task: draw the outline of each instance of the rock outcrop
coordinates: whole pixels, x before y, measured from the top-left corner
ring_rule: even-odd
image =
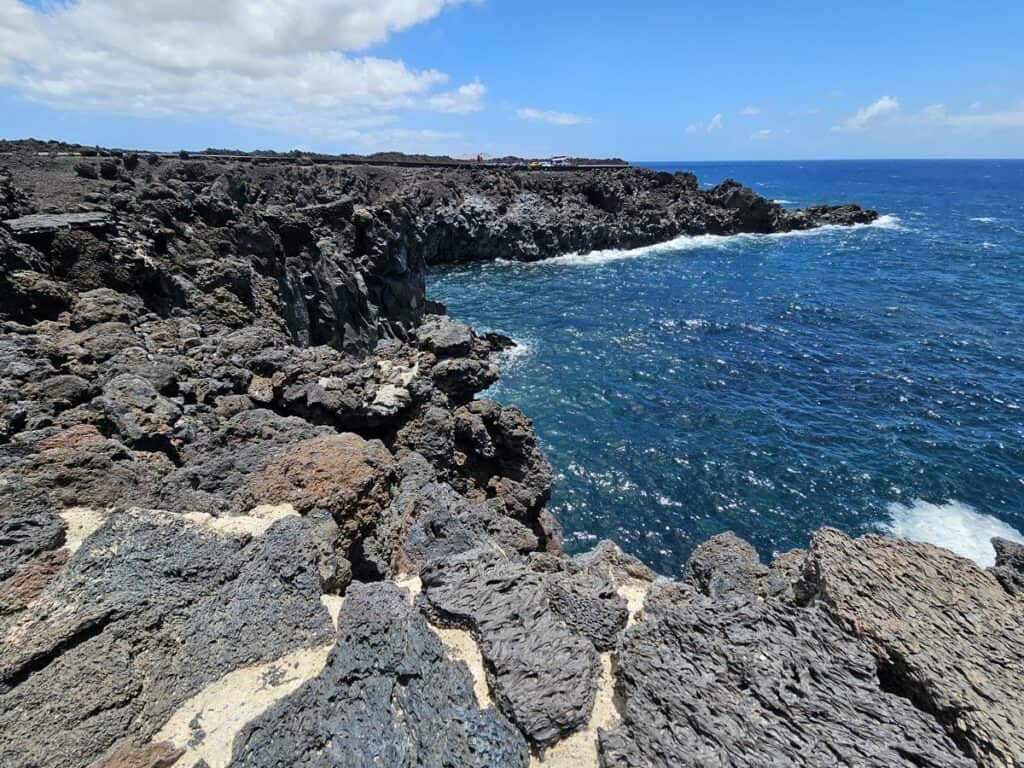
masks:
[[[1024,697],[1020,695],[1024,671],[1024,602],[1012,597],[988,574],[967,560],[930,545],[873,536],[852,539],[835,530],[824,529],[813,536],[805,570],[806,592],[814,594],[875,656],[884,688],[906,697],[938,720],[968,755],[984,766],[1005,766],[1024,759]]]
[[[471,168],[395,168],[322,162],[171,158],[114,153],[46,157],[8,143],[8,170],[0,173],[0,601],[0,763],[13,768],[117,766],[331,766],[719,765],[1014,766],[1023,764],[1021,553],[1003,541],[992,574],[934,548],[823,530],[809,546],[763,566],[751,546],[728,534],[699,547],[679,580],[660,579],[609,542],[574,558],[562,553],[560,527],[545,508],[553,477],[525,413],[477,396],[501,375],[494,355],[513,343],[497,334],[479,335],[424,297],[428,264],[494,258],[533,260],[571,251],[645,245],[687,233],[766,232],[871,222],[877,214],[850,205],[787,211],[732,181],[702,192],[693,176],[627,168],[561,172]]]
[[[448,659],[443,643],[395,586],[383,584],[351,585],[338,619],[338,639],[321,673],[245,727],[235,741],[230,767],[279,765],[317,767],[384,765],[399,768],[435,765],[524,768],[530,760],[524,737],[495,709],[480,709],[474,695],[472,678],[466,666]]]

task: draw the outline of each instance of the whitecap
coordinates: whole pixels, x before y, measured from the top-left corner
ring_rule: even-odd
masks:
[[[994,217],[989,217],[974,217],[969,220],[982,223],[993,223],[999,220]]]
[[[526,341],[515,339],[515,346],[509,348],[504,350],[497,356],[498,360],[504,367],[509,368],[515,367],[533,352],[533,345]]]
[[[933,504],[916,498],[911,504],[893,503],[888,506],[891,522],[881,526],[891,536],[929,543],[945,548],[970,559],[982,567],[993,566],[995,561],[994,550],[990,542],[993,536],[1024,543],[1024,534],[997,518],[979,512],[972,507],[959,501],[951,500],[943,504]]]
[[[593,266],[626,259],[640,258],[669,253],[709,248],[722,249],[736,243],[755,242],[772,239],[814,237],[829,233],[868,229],[877,229],[895,231],[905,231],[898,216],[887,214],[868,224],[840,225],[825,225],[811,229],[765,234],[742,233],[731,235],[684,235],[665,242],[633,249],[610,249],[593,251],[588,253],[572,253],[526,263],[532,265],[546,265]]]
[[[795,204],[794,201],[783,199],[774,199],[773,203],[774,202],[781,205],[788,205]]]

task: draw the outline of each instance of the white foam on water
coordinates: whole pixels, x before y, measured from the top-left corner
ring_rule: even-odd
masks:
[[[969,220],[976,222],[985,223],[993,223],[999,220],[994,217],[974,217]]]
[[[995,554],[990,539],[997,537],[1024,543],[1024,534],[999,519],[979,512],[972,507],[956,500],[950,500],[943,504],[934,504],[916,498],[911,504],[893,503],[888,506],[891,522],[881,526],[886,533],[896,537],[933,544],[947,549],[972,560],[982,567],[994,566]]]
[[[611,249],[594,251],[587,253],[573,253],[532,262],[529,265],[550,265],[593,266],[621,260],[648,257],[668,253],[710,248],[719,249],[726,248],[733,244],[786,238],[815,237],[831,232],[873,229],[905,231],[898,216],[887,214],[868,224],[840,225],[825,225],[813,229],[765,234],[744,233],[731,235],[686,235],[661,243],[633,249]]]
[[[781,205],[794,204],[795,204],[794,201],[789,200],[785,199],[776,199],[772,202],[774,202]]]
[[[529,341],[517,339],[513,339],[516,345],[500,352],[496,357],[497,361],[502,368],[505,375],[519,367],[522,363],[533,351],[533,344]]]

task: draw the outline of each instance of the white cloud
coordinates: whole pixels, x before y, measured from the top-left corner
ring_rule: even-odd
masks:
[[[761,107],[754,105],[748,105],[741,109],[739,114],[743,116],[755,116],[761,114],[763,110]]]
[[[520,119],[524,120],[544,122],[549,124],[567,126],[592,123],[592,118],[573,113],[565,112],[539,110],[534,108],[522,108],[517,110],[516,114]]]
[[[790,134],[790,129],[769,129],[765,128],[757,131],[750,135],[750,140],[763,140],[781,137]]]
[[[486,88],[477,81],[447,92],[437,92],[450,78],[435,69],[412,69],[401,61],[354,54],[396,32],[426,21],[463,0],[146,0],[87,0],[46,6],[46,12],[36,11],[18,0],[0,0],[0,83],[14,87],[29,97],[56,106],[138,116],[203,115],[245,122],[267,122],[286,115],[294,118],[289,133],[307,133],[304,123],[336,122],[351,131],[360,121],[389,120],[388,113],[415,108],[459,114],[480,109]]]
[[[437,94],[429,98],[428,102],[431,109],[438,112],[453,114],[465,114],[481,111],[484,107],[483,100],[487,92],[486,87],[478,81],[464,85],[453,91]]]
[[[686,132],[691,135],[708,135],[723,128],[723,115],[719,113],[713,116],[707,123],[698,123],[692,124],[687,127]]]
[[[887,125],[891,128],[906,130],[929,128],[961,132],[984,133],[1002,130],[1024,130],[1024,108],[983,112],[981,102],[974,102],[963,112],[952,111],[943,104],[933,104],[915,112],[903,112],[897,98],[886,96],[861,110],[857,114],[831,129],[836,132],[859,132],[875,126]]]
[[[870,125],[897,114],[900,110],[900,104],[897,98],[884,96],[860,110],[856,114],[840,124],[833,126],[832,131],[837,132],[855,132],[862,131]]]
[[[942,127],[965,132],[988,132],[996,130],[1024,129],[1024,109],[987,112],[980,112],[981,105],[976,102],[964,113],[951,112],[942,104],[929,105],[913,116],[913,122]]]

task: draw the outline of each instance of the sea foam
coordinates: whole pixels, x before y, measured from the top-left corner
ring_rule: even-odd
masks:
[[[824,233],[868,229],[878,229],[900,231],[905,229],[896,215],[881,215],[873,223],[848,225],[826,225],[807,230],[798,230],[766,234],[743,233],[731,235],[685,235],[660,243],[633,249],[610,249],[593,251],[588,253],[571,253],[529,263],[539,266],[547,265],[592,266],[621,260],[647,257],[677,252],[712,248],[717,249],[728,248],[731,244],[788,238],[815,237]]]
[[[972,560],[982,567],[994,566],[995,554],[990,541],[994,536],[1024,543],[1024,534],[999,519],[979,512],[972,507],[959,501],[951,500],[943,504],[935,504],[916,499],[910,504],[893,503],[888,506],[891,522],[882,526],[885,532],[896,537],[933,544],[947,549]]]

